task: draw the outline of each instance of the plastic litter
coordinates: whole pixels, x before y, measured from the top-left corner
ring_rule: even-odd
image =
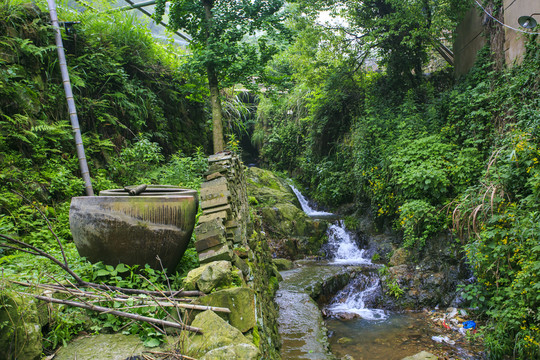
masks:
[[[448,336],[432,336],[432,340],[436,341],[436,342],[440,343],[444,342],[448,344],[453,345],[455,344],[455,341],[451,340]]]
[[[476,323],[474,321],[470,320],[471,321],[467,321],[463,323],[463,328],[466,329],[476,329]]]

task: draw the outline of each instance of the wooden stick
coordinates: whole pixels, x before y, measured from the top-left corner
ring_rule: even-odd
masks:
[[[202,311],[211,310],[215,312],[231,313],[230,308],[199,305],[180,303],[185,299],[163,298],[156,298],[149,300],[142,299],[135,297],[133,300],[138,303],[145,306],[152,306],[152,304],[165,307],[177,307]],[[124,298],[113,297],[109,297],[102,295],[98,295],[90,292],[79,290],[81,289],[72,290],[65,288],[63,289],[59,286],[47,284],[30,284],[11,280],[10,282],[27,287],[35,287],[53,290],[60,293],[68,294],[79,297],[86,297],[96,299],[98,300],[94,302],[105,302],[109,301],[124,302],[128,302],[131,298],[122,297]],[[191,301],[191,298],[186,300]],[[162,300],[169,300],[167,301],[160,301]]]
[[[34,284],[21,282],[13,280],[8,280],[12,283],[23,286],[28,287],[35,287],[45,289],[52,290],[65,293],[68,292],[74,295],[78,294],[82,295],[89,294],[93,294],[93,293],[76,288],[73,290],[68,289],[75,286],[71,285],[67,285],[63,286],[52,284]],[[161,301],[162,300],[177,302],[189,303],[193,301],[193,299],[187,298],[161,297],[155,297],[154,299]],[[128,299],[130,296],[120,293],[116,295],[119,298]],[[99,290],[98,288],[94,290]]]
[[[142,294],[158,296],[164,294],[170,296],[176,296],[197,297],[206,295],[202,292],[198,291],[185,291],[181,290],[177,291],[150,291],[146,290],[122,288],[103,284],[99,284],[83,281],[78,275],[73,272],[69,266],[64,264],[53,256],[40,249],[33,246],[22,241],[18,240],[6,235],[0,234],[0,238],[7,240],[9,242],[17,245],[17,247],[7,245],[7,244],[0,243],[0,247],[2,247],[25,252],[35,255],[42,256],[52,261],[63,269],[77,281],[77,285],[84,287],[89,287],[104,290],[117,291],[126,294]]]
[[[180,359],[191,360],[196,360],[196,359],[185,355],[175,354],[171,354],[171,352],[167,352],[151,351],[145,351],[145,353],[147,353],[159,355],[172,356],[170,355],[176,356],[180,356]]]
[[[57,299],[28,293],[20,293],[22,294],[30,296],[43,301],[55,303],[77,307],[86,309],[102,313],[109,313],[116,316],[124,317],[140,321],[157,324],[162,326],[166,326],[180,329],[202,334],[202,330],[199,328],[193,327],[183,324],[177,324],[177,323],[164,320],[156,319],[140,315],[114,310],[104,307],[76,302],[74,301]]]

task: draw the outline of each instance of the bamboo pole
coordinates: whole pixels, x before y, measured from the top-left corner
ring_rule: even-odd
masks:
[[[70,81],[67,66],[61,34],[58,22],[55,0],[47,0],[52,24],[55,34],[55,38],[57,47],[59,62],[68,108],[70,119],[72,125],[81,172],[85,187],[87,196],[92,196],[94,195],[87,163],[78,119]]]

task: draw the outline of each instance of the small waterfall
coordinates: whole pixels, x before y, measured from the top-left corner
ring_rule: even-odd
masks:
[[[376,272],[371,271],[366,274],[360,274],[350,283],[334,297],[331,303],[326,308],[328,312],[335,315],[344,314],[355,314],[366,320],[383,320],[387,318],[384,310],[368,308],[375,298],[380,297],[380,281]],[[360,250],[352,235],[346,228],[343,220],[338,220],[329,226],[327,231],[328,239],[327,248],[333,264],[346,265],[373,265],[371,261],[367,256],[365,248]],[[295,186],[290,185],[292,190],[296,195],[301,205],[304,212],[311,217],[324,216],[331,216],[331,213],[315,210],[309,205],[308,201]]]
[[[388,317],[384,310],[379,309],[368,308],[380,294],[380,281],[378,275],[371,273],[366,274],[360,274],[342,290],[338,293],[327,307],[328,312],[335,315],[344,314],[355,314],[366,320],[383,320]]]
[[[363,264],[372,266],[371,259],[364,257],[367,256],[365,249],[359,249],[350,232],[345,227],[344,220],[340,220],[331,225],[330,225],[327,231],[328,239],[328,248],[332,254],[332,262],[336,264],[340,264],[359,265]]]
[[[297,197],[301,205],[302,209],[307,215],[311,217],[324,216],[332,216],[333,214],[328,212],[320,211],[314,209],[309,205],[308,201],[305,197],[294,185],[291,184],[289,185]]]

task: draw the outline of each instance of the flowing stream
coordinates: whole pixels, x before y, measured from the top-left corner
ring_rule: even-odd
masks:
[[[401,313],[390,312],[375,307],[376,299],[381,296],[380,280],[376,269],[377,265],[372,264],[366,249],[359,248],[353,234],[346,230],[343,220],[336,220],[327,228],[328,242],[326,249],[329,254],[329,261],[304,262],[300,268],[282,272],[284,279],[277,294],[276,301],[280,309],[279,324],[283,342],[282,358],[287,360],[304,359],[332,359],[334,355],[339,358],[349,355],[356,360],[400,360],[424,350],[430,351],[441,350],[443,345],[435,344],[431,339],[433,332],[426,314],[409,312]],[[337,274],[353,270],[356,275],[349,284],[335,295],[322,309],[327,316],[324,323],[328,331],[318,326],[323,321],[316,303],[307,294],[316,282],[320,283]],[[291,185],[305,213],[311,217],[332,219],[334,214],[314,209],[309,202],[295,187]],[[469,360],[468,356],[458,357]],[[329,354],[329,347],[333,355]]]

